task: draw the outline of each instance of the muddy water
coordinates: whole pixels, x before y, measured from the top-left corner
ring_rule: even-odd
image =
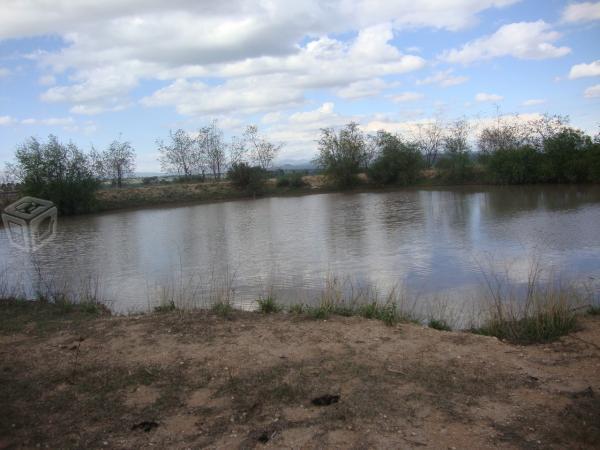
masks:
[[[53,240],[34,253],[26,253],[10,245],[5,230],[0,230],[0,260],[5,268],[2,285],[19,286],[31,295],[36,286],[94,287],[120,311],[146,309],[161,296],[180,295],[203,300],[227,287],[238,302],[248,304],[271,288],[281,300],[311,300],[322,287],[327,277],[343,281],[344,289],[374,286],[381,290],[400,285],[417,296],[442,298],[461,297],[482,287],[482,272],[500,272],[516,283],[525,281],[531,256],[540,256],[546,269],[559,277],[586,279],[600,278],[600,186],[540,186],[536,187],[497,187],[425,190],[414,189],[392,192],[312,195],[127,211],[59,219],[58,230]]]

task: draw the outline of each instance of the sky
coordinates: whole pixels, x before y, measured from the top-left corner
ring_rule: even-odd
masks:
[[[568,115],[573,125],[595,135],[600,124],[600,2],[509,0],[305,0],[229,0],[224,2],[181,0],[0,0],[0,163],[11,161],[16,147],[32,135],[44,140],[50,133],[84,148],[104,148],[117,137],[131,142],[137,153],[137,171],[159,171],[156,139],[167,139],[170,130],[182,128],[191,133],[215,119],[228,137],[241,134],[247,124],[256,124],[264,137],[284,145],[278,158],[279,163],[307,161],[315,156],[319,129],[355,121],[368,133],[381,129],[408,134],[419,124],[435,119],[445,121],[466,117],[477,127],[499,114],[530,118],[545,113]]]

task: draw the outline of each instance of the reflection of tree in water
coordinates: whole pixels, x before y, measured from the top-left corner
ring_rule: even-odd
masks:
[[[596,203],[600,201],[600,187],[596,186],[566,185],[558,186],[503,186],[491,187],[486,190],[485,201],[485,212],[489,219],[500,219],[514,216],[520,212],[526,212],[539,209],[553,211],[558,211],[575,209],[590,203]]]

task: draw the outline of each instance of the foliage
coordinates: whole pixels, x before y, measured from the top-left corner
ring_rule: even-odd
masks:
[[[502,184],[514,184],[535,183],[541,181],[540,173],[542,161],[542,154],[532,146],[522,146],[496,150],[491,153],[487,160],[487,167],[492,181]]]
[[[208,167],[215,179],[219,179],[226,165],[226,146],[223,135],[223,131],[217,127],[217,123],[214,119],[210,125],[200,128],[197,140],[200,157],[204,166]]]
[[[444,331],[450,331],[452,330],[450,326],[445,320],[441,319],[431,319],[429,322],[429,327],[437,330]]]
[[[277,181],[276,183],[277,187],[281,187],[300,188],[306,186],[306,183],[303,179],[303,174],[299,172],[292,172],[290,173],[285,173],[277,177]]]
[[[322,169],[327,176],[331,178],[336,185],[343,188],[350,187],[356,184],[358,180],[357,176],[367,157],[365,136],[360,130],[357,123],[352,122],[348,124],[337,133],[333,128],[325,128],[321,129],[321,135],[318,143],[319,149],[319,154],[313,162]]]
[[[55,136],[50,135],[46,143],[39,142],[36,138],[31,138],[19,146],[16,152],[16,163],[10,167],[20,181],[22,193],[50,200],[54,202],[61,214],[73,214],[87,212],[93,209],[95,205],[95,192],[98,186],[98,182],[94,176],[90,158],[85,154],[73,143],[64,144],[59,142]]]
[[[258,129],[256,125],[251,125],[246,128],[244,135],[244,139],[250,151],[250,160],[252,164],[261,168],[266,171],[270,169],[273,161],[282,147],[282,144],[274,144],[258,134]]]
[[[266,175],[266,171],[257,166],[251,166],[245,162],[233,163],[228,172],[228,177],[236,188],[253,193],[260,193],[264,187],[264,183]]]
[[[563,183],[568,182],[570,183],[587,181],[587,171],[585,154],[592,145],[591,138],[583,133],[582,131],[571,128],[566,128],[559,133],[545,140],[543,144],[544,157],[543,170],[543,175],[544,181]]]
[[[274,297],[270,295],[265,298],[260,298],[257,300],[259,312],[266,314],[277,313],[283,308],[279,305]]]
[[[114,140],[104,152],[98,154],[93,148],[90,155],[96,175],[102,178],[108,178],[118,187],[122,187],[122,183],[123,179],[133,174],[135,167],[135,152],[129,141],[124,141]]]
[[[171,173],[175,173],[179,175],[188,176],[201,171],[202,160],[195,140],[182,129],[179,129],[174,132],[170,130],[169,135],[170,141],[166,143],[161,140],[157,140],[158,150],[160,154],[159,161],[164,172]]]
[[[423,165],[423,158],[421,153],[415,145],[402,142],[399,136],[382,131],[379,131],[377,143],[379,150],[379,154],[371,164],[368,172],[370,179],[379,184],[393,184],[408,185],[416,182],[419,177],[421,169]]]
[[[426,167],[432,167],[437,162],[438,154],[443,147],[444,137],[444,129],[439,119],[436,119],[435,121],[424,124],[419,124],[417,127],[417,132],[413,140],[414,143],[423,155]]]

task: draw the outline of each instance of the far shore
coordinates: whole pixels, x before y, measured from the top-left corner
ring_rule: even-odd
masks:
[[[381,321],[355,317],[330,316],[325,321],[290,313],[265,314],[237,311],[225,316],[209,311],[171,311],[130,316],[111,316],[98,309],[59,308],[49,303],[0,301],[0,396],[2,403],[0,426],[0,448],[263,448],[504,448],[597,448],[600,444],[600,315],[583,315],[575,331],[552,342],[522,346],[467,332],[441,331],[412,323],[398,323],[388,327]]]
[[[133,210],[157,207],[173,207],[215,203],[236,200],[249,200],[274,197],[289,197],[333,193],[376,193],[428,189],[434,190],[447,189],[486,189],[504,186],[527,186],[525,185],[501,185],[479,182],[456,184],[441,181],[431,177],[425,178],[417,184],[409,185],[391,185],[381,186],[368,182],[365,177],[361,177],[361,183],[351,189],[340,189],[328,183],[323,175],[311,175],[303,177],[306,186],[298,188],[282,187],[276,186],[275,179],[268,180],[263,191],[259,193],[251,193],[234,188],[228,180],[202,182],[176,183],[148,186],[143,186],[101,189],[96,193],[99,203],[97,212],[124,210]],[[542,185],[537,184],[529,186],[546,186],[554,188],[573,188],[573,184],[561,185],[554,184]]]

